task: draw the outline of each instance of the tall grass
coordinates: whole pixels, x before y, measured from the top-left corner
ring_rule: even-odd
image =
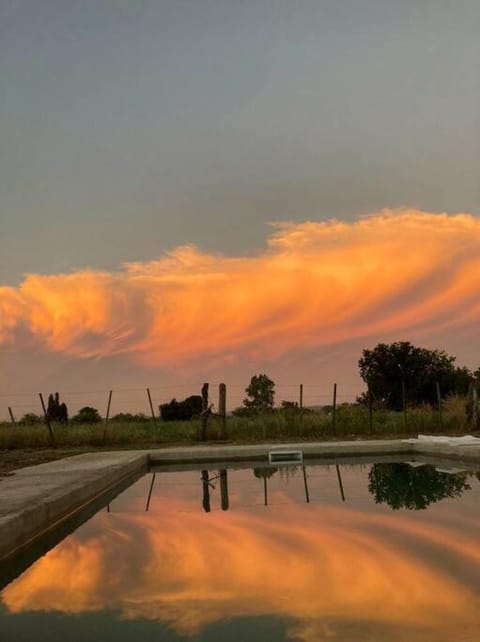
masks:
[[[368,409],[359,405],[345,404],[338,407],[334,433],[332,412],[293,409],[279,410],[249,417],[227,417],[227,433],[229,441],[240,442],[335,439],[391,437],[413,435],[420,433],[452,434],[467,431],[467,419],[465,409],[465,398],[452,397],[444,401],[441,424],[438,412],[429,406],[421,406],[408,409],[406,425],[403,413],[384,410],[375,410],[373,420],[373,430],[370,429]],[[60,448],[113,448],[138,448],[169,444],[192,443],[198,440],[199,420],[178,422],[110,422],[105,433],[103,423],[89,425],[53,424],[55,443]],[[0,449],[45,448],[50,446],[49,434],[46,426],[42,423],[26,426],[0,423]],[[217,440],[220,432],[220,420],[216,417],[210,417],[206,436],[209,441]]]

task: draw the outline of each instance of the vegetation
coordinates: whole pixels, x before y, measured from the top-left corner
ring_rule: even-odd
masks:
[[[184,401],[177,401],[176,399],[172,399],[169,403],[159,405],[160,415],[163,421],[187,421],[196,416],[199,416],[202,410],[202,397],[199,395],[188,396]]]
[[[365,349],[359,362],[360,374],[374,400],[383,404],[387,409],[401,411],[405,400],[411,406],[425,403],[433,405],[437,403],[437,384],[442,399],[454,394],[463,395],[467,394],[474,375],[466,368],[455,367],[455,357],[449,355],[443,351],[426,349],[417,347],[408,342],[397,342],[390,344],[379,343],[373,350]],[[365,401],[366,395],[361,399]]]
[[[54,394],[50,394],[48,398],[47,409],[47,416],[50,422],[56,421],[62,423],[68,423],[68,412],[67,407],[65,403],[60,403],[59,397],[59,393],[57,392]]]
[[[226,436],[232,442],[250,442],[284,440],[312,440],[399,437],[426,433],[459,434],[468,429],[480,429],[480,410],[475,386],[480,385],[480,368],[473,373],[455,366],[455,359],[442,351],[419,348],[407,342],[379,344],[372,350],[364,350],[359,363],[360,373],[370,391],[355,402],[339,404],[334,415],[332,406],[317,408],[302,408],[294,401],[282,401],[280,407],[275,407],[275,382],[265,374],[253,375],[247,388],[243,406],[226,419]],[[203,435],[206,415],[200,431],[202,397],[194,394],[182,401],[173,400],[160,406],[161,420],[157,421],[143,414],[119,413],[105,423],[96,408],[85,406],[68,423],[68,409],[56,393],[48,398],[47,416],[52,426],[56,448],[74,448],[148,447],[168,443],[193,443]],[[33,448],[46,448],[50,446],[50,436],[43,417],[28,412],[15,426],[6,422],[0,424],[0,449]],[[208,412],[205,439],[216,440],[222,435],[223,418]],[[436,395],[438,382],[443,402],[438,406]]]
[[[342,404],[337,408],[335,434],[333,430],[332,413],[327,411],[295,408],[278,408],[246,416],[227,416],[227,435],[230,442],[245,442],[295,440],[301,441],[313,440],[398,437],[427,433],[457,434],[464,431],[467,419],[465,398],[453,396],[444,401],[441,426],[437,411],[426,404],[408,409],[406,426],[403,413],[382,408],[374,410],[372,429],[370,429],[368,408],[360,404]],[[52,423],[57,447],[93,447],[97,448],[128,447],[144,447],[163,444],[195,443],[198,439],[200,419],[196,418],[189,421],[155,421],[142,415],[134,416],[135,421],[128,421],[126,413],[110,419],[104,438],[104,423]],[[49,446],[49,433],[42,419],[38,418],[37,422],[14,426],[6,422],[0,424],[0,449],[25,448],[44,448]],[[208,420],[207,439],[218,440],[221,429],[221,418],[212,415]]]
[[[265,373],[252,376],[249,384],[245,390],[247,396],[243,401],[243,407],[236,409],[233,413],[238,416],[245,416],[268,412],[274,409],[275,383]]]
[[[78,413],[72,418],[72,423],[77,424],[94,424],[101,423],[102,419],[97,409],[87,406],[80,409]]]

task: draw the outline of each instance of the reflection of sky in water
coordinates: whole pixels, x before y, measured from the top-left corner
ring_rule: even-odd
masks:
[[[87,640],[95,630],[97,639],[176,640],[187,638],[194,640],[340,640],[427,640],[432,641],[477,640],[480,617],[480,563],[478,502],[480,487],[474,475],[465,478],[471,488],[455,499],[446,498],[419,511],[393,510],[385,503],[375,504],[368,490],[369,467],[340,467],[346,502],[342,502],[336,466],[309,466],[306,472],[309,501],[307,505],[303,469],[278,471],[265,481],[259,470],[256,477],[251,469],[228,470],[229,511],[222,511],[220,481],[214,468],[209,473],[210,513],[203,511],[204,491],[200,471],[157,473],[147,512],[145,510],[153,475],[146,475],[87,523],[42,558],[1,592],[0,638],[5,641],[37,638]]]

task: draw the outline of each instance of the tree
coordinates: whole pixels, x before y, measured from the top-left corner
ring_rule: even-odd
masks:
[[[163,404],[159,406],[160,414],[163,421],[187,421],[191,419],[195,416],[199,416],[202,411],[202,397],[199,395],[193,395],[180,402],[173,398],[169,403]]]
[[[101,417],[97,409],[87,406],[80,409],[78,413],[72,418],[72,422],[76,424],[93,424],[101,422]]]
[[[433,350],[417,347],[408,342],[397,342],[390,344],[379,343],[373,350],[364,349],[358,364],[361,376],[367,385],[374,401],[381,402],[389,409],[400,411],[403,407],[403,388],[409,404],[428,403],[434,405],[437,400],[436,384],[439,384],[442,398],[452,394],[466,394],[471,380],[471,374],[467,368],[455,367],[455,358],[440,350]],[[365,401],[365,397],[358,400]]]
[[[50,421],[56,421],[62,423],[68,423],[68,412],[67,407],[65,403],[60,403],[59,397],[59,393],[57,391],[54,395],[52,394],[49,395],[47,405],[47,416]]]
[[[249,385],[245,390],[247,397],[243,400],[244,407],[251,411],[258,412],[272,410],[274,405],[275,383],[265,374],[253,375]]]
[[[452,474],[437,471],[434,466],[426,465],[414,468],[406,463],[383,463],[372,465],[369,474],[369,483],[368,488],[377,503],[386,503],[394,510],[405,508],[412,510],[421,510],[426,509],[428,505],[447,497],[458,497],[465,491],[471,488],[467,481],[467,473]]]

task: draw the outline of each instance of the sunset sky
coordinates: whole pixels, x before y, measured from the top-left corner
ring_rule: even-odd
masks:
[[[16,405],[18,415],[33,409],[30,392],[94,390],[101,404],[103,391],[116,387],[135,390],[151,385],[157,402],[196,391],[202,380],[232,384],[230,403],[237,406],[251,374],[265,371],[283,386],[280,397],[287,398],[301,381],[309,387],[306,403],[324,403],[335,380],[339,383],[340,399],[352,399],[362,388],[356,365],[362,349],[382,341],[405,340],[456,354],[460,365],[479,368],[480,272],[480,75],[480,6],[477,0],[349,0],[341,1],[102,0],[79,2],[71,0],[0,0],[0,233],[0,406]]]

